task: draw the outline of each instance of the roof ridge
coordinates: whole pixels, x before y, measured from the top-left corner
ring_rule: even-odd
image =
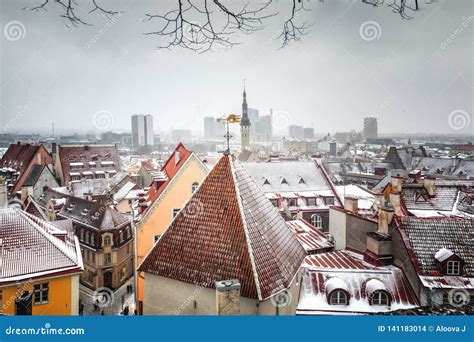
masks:
[[[239,209],[240,216],[246,239],[248,251],[254,277],[257,293],[258,299],[262,301],[262,296],[258,274],[253,253],[253,249],[251,245],[249,232],[245,218],[243,217],[244,213],[240,191],[237,185],[237,181],[234,167],[232,158],[232,154],[227,156],[230,165],[232,178],[233,180],[235,193],[238,205],[240,210]]]

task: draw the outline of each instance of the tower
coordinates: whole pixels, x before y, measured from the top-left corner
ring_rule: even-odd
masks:
[[[242,105],[242,116],[240,125],[241,127],[241,150],[243,151],[249,149],[250,143],[250,121],[248,115],[248,107],[246,99],[246,95],[245,84],[244,82],[243,100]]]

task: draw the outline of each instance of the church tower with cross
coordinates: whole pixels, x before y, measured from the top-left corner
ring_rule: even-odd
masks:
[[[241,151],[248,150],[250,146],[250,126],[251,124],[248,115],[248,107],[246,98],[245,81],[244,79],[243,103],[242,101],[242,115],[240,124],[241,134]]]

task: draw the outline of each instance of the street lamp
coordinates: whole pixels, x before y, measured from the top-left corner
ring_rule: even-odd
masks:
[[[239,115],[235,114],[230,114],[217,119],[218,122],[225,122],[226,124],[226,134],[223,136],[226,138],[227,144],[227,149],[224,154],[230,154],[230,140],[232,136],[229,131],[229,123],[239,123],[241,119]]]

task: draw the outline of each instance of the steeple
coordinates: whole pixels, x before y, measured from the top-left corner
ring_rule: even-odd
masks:
[[[250,121],[248,117],[248,108],[246,96],[245,81],[244,79],[243,99],[242,106],[242,111],[241,126],[251,126]]]
[[[244,82],[243,98],[242,107],[242,114],[240,126],[241,134],[241,151],[248,150],[250,146],[250,126],[251,124],[248,115],[248,107],[246,98],[245,79]]]

